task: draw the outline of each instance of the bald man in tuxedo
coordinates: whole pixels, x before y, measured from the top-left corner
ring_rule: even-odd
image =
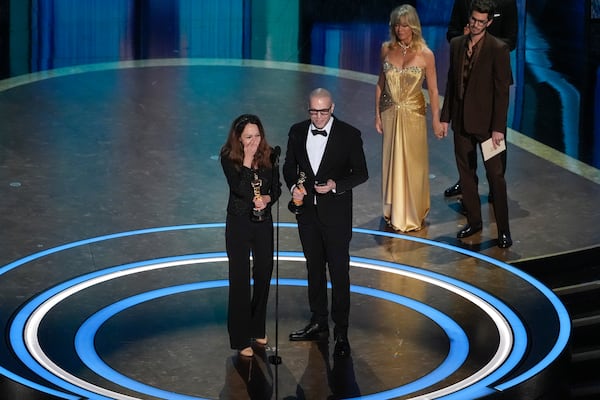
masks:
[[[308,107],[309,118],[290,127],[283,171],[284,178],[294,200],[303,203],[302,211],[296,215],[300,239],[305,257],[308,276],[308,297],[311,315],[310,322],[303,328],[289,334],[290,341],[314,341],[329,337],[328,316],[327,269],[328,269],[332,287],[331,304],[331,317],[334,323],[334,357],[348,357],[351,351],[348,339],[349,313],[350,308],[349,247],[352,234],[352,189],[369,179],[360,130],[333,116],[335,105],[330,92],[321,87],[310,92]],[[298,184],[301,172],[305,178],[303,185]]]

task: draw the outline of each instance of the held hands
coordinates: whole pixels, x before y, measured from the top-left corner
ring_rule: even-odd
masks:
[[[435,136],[439,139],[442,139],[447,136],[449,124],[446,122],[433,121],[433,127]]]

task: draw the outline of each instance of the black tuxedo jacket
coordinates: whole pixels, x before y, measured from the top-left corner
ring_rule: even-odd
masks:
[[[368,173],[360,131],[356,128],[334,117],[334,119],[321,163],[318,170],[314,174],[310,164],[306,148],[306,142],[310,124],[310,120],[305,120],[294,125],[290,128],[283,170],[284,180],[290,190],[297,182],[301,171],[305,173],[306,179],[304,186],[308,194],[304,197],[305,213],[298,215],[298,221],[317,216],[321,222],[327,224],[352,223],[352,188],[368,180]],[[326,181],[332,178],[336,183],[336,193],[330,192],[326,194],[317,194],[314,190],[314,182],[319,181]]]

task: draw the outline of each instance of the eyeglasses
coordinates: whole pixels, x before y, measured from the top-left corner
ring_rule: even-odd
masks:
[[[471,16],[469,19],[470,22],[474,25],[480,25],[482,26],[488,23],[489,20],[487,19],[483,20],[477,19]]]
[[[330,114],[331,110],[331,105],[329,108],[323,109],[309,109],[308,111],[311,116],[317,116],[315,115],[325,116]]]

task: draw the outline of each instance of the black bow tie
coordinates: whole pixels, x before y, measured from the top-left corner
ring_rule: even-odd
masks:
[[[325,138],[327,135],[327,134],[326,130],[313,129],[312,132],[312,134],[316,136],[317,135],[323,135]]]

